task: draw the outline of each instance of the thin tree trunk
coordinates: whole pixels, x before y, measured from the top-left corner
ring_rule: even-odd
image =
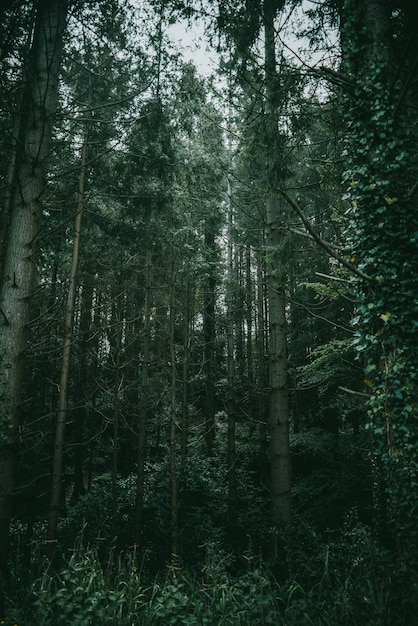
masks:
[[[180,466],[179,495],[179,555],[183,557],[183,534],[185,510],[184,490],[185,482],[185,474],[187,465],[188,453],[189,419],[189,360],[190,356],[191,322],[191,300],[190,277],[190,266],[188,258],[185,264],[185,278],[183,334],[182,389],[181,414]]]
[[[204,413],[207,451],[208,456],[212,456],[215,437],[215,353],[215,302],[216,298],[215,293],[216,280],[215,273],[215,261],[216,257],[215,246],[215,237],[213,220],[208,216],[205,228],[205,250],[207,261],[207,275],[205,283],[204,300],[203,326],[204,346],[205,388],[206,401]]]
[[[228,522],[229,536],[231,545],[236,544],[236,531],[238,512],[238,500],[236,470],[236,444],[235,395],[235,370],[234,347],[234,290],[233,245],[232,235],[233,231],[233,221],[232,192],[230,180],[228,180],[228,231],[227,254],[227,361],[228,383],[228,401],[227,405],[228,419],[227,469],[228,479]]]
[[[101,415],[96,406],[96,402],[99,390],[98,381],[98,376],[99,364],[102,360],[101,355],[102,350],[101,347],[103,340],[103,324],[102,320],[103,294],[100,285],[100,281],[94,279],[93,286],[93,309],[92,330],[89,342],[89,349],[91,357],[90,366],[90,378],[92,387],[90,392],[91,402],[90,401],[92,423],[101,421]],[[94,437],[90,436],[87,470],[87,491],[90,491],[92,486],[95,454],[99,435]]]
[[[93,285],[91,281],[85,281],[83,288],[81,299],[80,323],[78,331],[80,340],[80,348],[77,379],[76,400],[76,409],[74,421],[73,455],[74,475],[74,487],[71,500],[76,501],[79,497],[85,493],[84,474],[84,458],[85,454],[84,433],[84,426],[86,414],[86,405],[91,385],[91,374],[89,366],[89,341],[91,329],[92,317],[93,295]]]
[[[72,258],[69,277],[69,284],[64,326],[65,332],[63,346],[61,372],[59,392],[59,404],[55,440],[51,487],[47,537],[48,547],[47,551],[49,560],[52,561],[56,550],[57,530],[61,501],[61,492],[64,461],[64,454],[65,434],[68,404],[68,393],[74,318],[76,295],[76,287],[80,248],[81,226],[84,209],[84,199],[86,168],[87,144],[87,132],[86,130],[82,148],[77,211],[75,221]]]
[[[123,381],[121,369],[122,328],[122,309],[120,300],[121,296],[119,293],[114,299],[112,305],[113,309],[112,320],[112,324],[114,331],[112,350],[113,354],[114,376],[113,409],[113,436],[112,459],[111,474],[112,496],[112,516],[111,533],[113,540],[117,535],[117,513],[118,483],[117,485],[118,473],[119,439],[119,417],[121,389]]]
[[[264,5],[265,33],[265,75],[266,97],[267,165],[269,192],[267,200],[267,242],[270,256],[268,264],[269,344],[269,389],[270,456],[271,476],[271,499],[273,528],[278,529],[289,524],[291,520],[291,463],[290,459],[287,364],[286,311],[286,301],[284,289],[284,278],[278,279],[278,272],[283,276],[283,269],[278,266],[278,250],[281,239],[279,227],[282,219],[282,211],[277,192],[279,177],[277,153],[279,149],[278,134],[278,124],[276,108],[276,93],[277,77],[274,20],[277,8],[276,3],[272,0],[265,0]]]
[[[244,324],[244,300],[243,277],[243,250],[242,246],[236,246],[235,253],[235,283],[236,285],[234,303],[235,331],[236,360],[238,373],[239,387],[241,391],[239,402],[242,406],[243,400],[242,396],[244,387],[245,361]]]
[[[170,354],[171,368],[171,379],[170,392],[171,396],[170,411],[170,467],[171,489],[171,504],[170,508],[171,516],[171,522],[170,526],[171,532],[171,560],[175,563],[179,557],[179,537],[178,514],[178,487],[177,464],[177,427],[176,392],[176,385],[175,338],[175,281],[174,262],[173,260],[172,268],[170,302],[169,331]]]
[[[258,408],[257,412],[258,418],[259,444],[259,478],[262,483],[266,483],[268,471],[268,454],[267,431],[267,408],[266,404],[267,396],[266,391],[267,387],[266,374],[266,345],[265,298],[265,279],[263,267],[263,256],[261,247],[257,256],[257,345],[257,365]]]
[[[16,183],[4,254],[3,274],[0,289],[0,351],[1,357],[0,380],[0,411],[2,415],[0,455],[0,576],[7,576],[8,546],[8,537],[11,509],[11,500],[14,488],[14,469],[20,419],[24,371],[24,356],[27,345],[27,326],[30,319],[30,303],[35,281],[35,270],[42,211],[41,199],[45,186],[45,175],[49,157],[54,115],[56,110],[59,76],[62,52],[62,36],[66,25],[67,1],[50,0],[39,3],[31,54],[30,111],[21,135],[23,149],[15,168],[14,177]]]
[[[91,416],[93,423],[95,419],[100,419],[100,415],[96,408],[96,400],[98,393],[98,386],[97,382],[98,374],[98,370],[100,359],[101,331],[102,325],[101,320],[102,298],[102,293],[100,289],[98,281],[94,281],[93,288],[93,311],[92,330],[89,342],[89,348],[91,356],[90,369],[90,378],[92,383],[91,396]],[[87,471],[87,491],[91,491],[93,476],[93,468],[95,448],[97,444],[97,438],[90,438]]]
[[[141,387],[139,411],[139,420],[137,442],[137,468],[136,491],[134,530],[135,535],[134,539],[137,549],[141,547],[142,541],[143,515],[144,484],[145,478],[146,442],[147,423],[148,417],[149,389],[150,343],[150,331],[151,327],[150,323],[151,297],[151,255],[148,250],[146,262],[144,317],[143,338],[143,357]]]
[[[183,350],[183,360],[182,383],[182,405],[181,450],[181,472],[183,476],[186,467],[188,442],[189,412],[188,400],[189,392],[189,362],[190,340],[190,290],[189,265],[188,261],[186,266],[185,305],[184,331]]]
[[[246,343],[246,355],[247,373],[248,387],[252,390],[254,381],[253,370],[253,293],[252,284],[253,286],[251,259],[251,247],[248,243],[246,247],[246,287],[245,291],[246,295],[246,336],[247,334]]]

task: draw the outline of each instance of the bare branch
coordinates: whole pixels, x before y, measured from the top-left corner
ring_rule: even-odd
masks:
[[[367,398],[370,398],[370,395],[366,393],[353,390],[342,386],[338,386],[338,389],[352,395],[356,395]]]
[[[312,237],[322,248],[326,250],[329,255],[334,258],[351,272],[361,278],[370,282],[374,282],[374,279],[360,270],[353,264],[347,261],[336,252],[331,245],[320,237],[320,236],[311,225],[305,214],[295,199],[290,196],[285,190],[281,189],[278,191],[286,200],[298,215],[303,223],[306,229]]]
[[[316,275],[320,277],[325,278],[329,280],[346,283],[351,284],[351,281],[346,279],[329,275],[319,272],[315,272]]]

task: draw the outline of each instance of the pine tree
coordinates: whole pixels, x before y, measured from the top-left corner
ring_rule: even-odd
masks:
[[[2,447],[0,456],[0,573],[5,577],[7,572],[8,532],[11,509],[11,499],[14,488],[14,468],[18,438],[24,369],[24,357],[27,346],[27,326],[30,320],[30,305],[35,283],[35,267],[42,210],[42,197],[45,187],[45,178],[50,152],[51,139],[57,100],[64,31],[66,26],[67,1],[54,2],[45,0],[37,3],[37,15],[28,68],[26,74],[30,95],[25,103],[28,107],[20,111],[22,118],[22,128],[20,135],[22,142],[22,151],[13,165],[15,173],[9,177],[12,187],[10,191],[11,200],[10,222],[8,227],[2,281],[0,287],[0,308],[3,320],[0,330],[0,349],[2,357],[0,384],[0,402],[2,417]]]

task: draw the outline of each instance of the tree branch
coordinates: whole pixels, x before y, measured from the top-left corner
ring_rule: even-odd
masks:
[[[352,395],[356,395],[370,399],[370,395],[366,393],[361,392],[347,388],[343,386],[338,386],[338,389]]]
[[[418,189],[418,181],[415,182],[415,183],[406,196],[410,199],[414,196]]]
[[[310,234],[306,232],[290,226],[287,226],[286,229],[290,232],[297,235],[298,236],[306,238],[312,241],[315,241],[314,237]],[[338,245],[330,243],[331,242],[326,242],[328,246],[332,249],[336,250],[340,250],[343,249],[342,246],[338,246]]]
[[[319,75],[323,78],[329,82],[333,84],[344,88],[348,91],[352,91],[355,86],[354,82],[352,81],[345,75],[340,72],[324,66],[316,68],[311,68],[312,72]]]
[[[312,227],[303,211],[298,204],[295,199],[290,196],[287,192],[282,189],[279,189],[280,194],[284,197],[289,204],[298,215],[308,232],[316,242],[324,249],[325,249],[330,256],[335,259],[350,271],[359,277],[370,282],[374,282],[374,279],[360,270],[354,265],[346,260],[337,253],[335,251],[331,245],[320,237],[320,236]]]

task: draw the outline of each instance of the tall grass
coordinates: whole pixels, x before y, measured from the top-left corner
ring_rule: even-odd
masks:
[[[379,626],[401,624],[387,609],[384,591],[385,587],[382,571],[374,559],[372,548],[365,541],[361,547],[363,560],[355,562],[350,554],[351,563],[333,546],[325,548],[316,582],[310,574],[310,585],[303,581],[303,576],[296,569],[291,578],[280,584],[257,559],[248,559],[248,566],[243,565],[239,574],[232,573],[230,556],[213,543],[206,545],[206,559],[200,568],[188,569],[178,566],[169,567],[151,581],[136,567],[136,554],[125,554],[102,563],[95,549],[78,546],[71,554],[65,566],[55,573],[38,575],[32,581],[20,582],[9,597],[8,612],[3,623],[7,626],[111,626],[211,626],[235,625],[240,626]]]

